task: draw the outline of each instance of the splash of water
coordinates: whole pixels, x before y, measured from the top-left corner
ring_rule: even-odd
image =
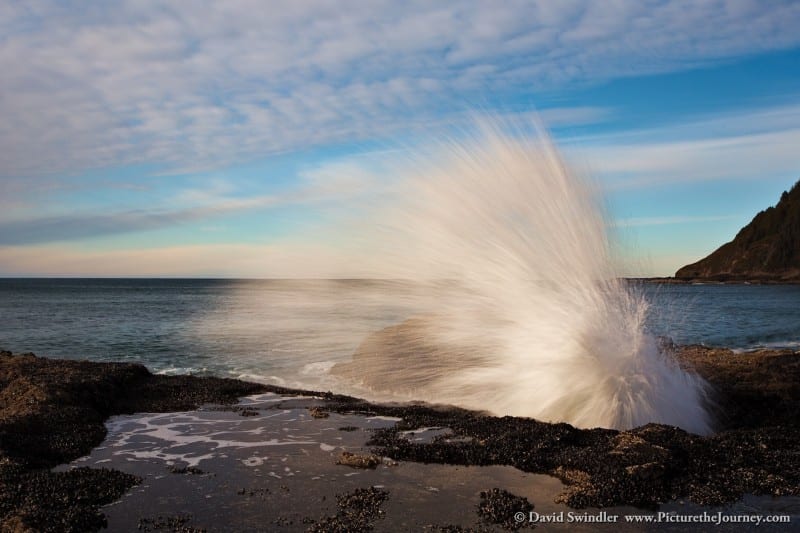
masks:
[[[413,280],[417,288],[402,294],[415,318],[367,337],[350,363],[338,363],[333,372],[379,391],[405,392],[418,399],[455,404],[491,412],[567,422],[582,427],[630,428],[650,422],[669,423],[700,434],[710,432],[710,420],[705,408],[706,386],[702,379],[681,369],[643,329],[648,303],[617,276],[598,190],[569,171],[553,145],[545,136],[510,134],[498,125],[485,125],[470,139],[445,144],[416,159],[395,180],[391,196],[359,222],[376,230],[361,235],[379,276]]]

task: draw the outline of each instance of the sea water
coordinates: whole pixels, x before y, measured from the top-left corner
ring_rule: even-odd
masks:
[[[408,319],[409,310],[403,308],[401,296],[415,287],[399,282],[374,281],[226,280],[179,279],[0,279],[0,348],[17,352],[31,351],[42,356],[96,360],[140,362],[156,372],[210,374],[231,377],[244,377],[293,386],[328,388],[334,384],[328,372],[335,363],[349,360],[363,339],[320,334],[320,328],[351,330],[356,323],[365,335]],[[653,335],[666,336],[681,344],[702,344],[744,350],[800,346],[800,285],[688,285],[638,284],[651,306],[644,325]],[[321,339],[339,338],[337,344],[323,343]],[[316,320],[320,326],[308,328]]]

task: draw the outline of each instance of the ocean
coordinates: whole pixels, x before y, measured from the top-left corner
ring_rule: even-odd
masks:
[[[0,279],[0,349],[22,352],[31,351],[42,356],[142,363],[155,372],[206,374],[264,381],[290,386],[336,388],[337,384],[328,371],[337,362],[349,360],[362,341],[371,333],[401,322],[415,313],[409,306],[414,287],[400,282],[344,280],[335,281],[155,279]],[[800,346],[800,285],[675,285],[636,283],[650,304],[646,324],[650,333],[671,338],[676,343],[729,347],[738,350]]]

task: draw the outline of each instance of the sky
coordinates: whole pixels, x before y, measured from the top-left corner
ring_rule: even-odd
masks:
[[[268,2],[249,0],[206,2],[5,0],[0,11],[0,276],[313,277],[336,275],[336,245],[308,229],[324,222],[325,206],[347,206],[377,157],[389,162],[398,148],[428,143],[439,134],[467,127],[476,112],[522,120],[538,115],[572,167],[600,184],[626,276],[667,276],[729,241],[757,212],[771,205],[800,177],[800,2],[789,1],[606,1]]]

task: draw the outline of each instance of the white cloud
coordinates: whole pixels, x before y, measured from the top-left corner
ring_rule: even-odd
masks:
[[[759,110],[745,110],[738,113],[712,116],[694,122],[667,126],[653,130],[633,130],[622,133],[573,140],[570,150],[577,160],[586,162],[592,174],[604,177],[608,189],[652,186],[672,183],[730,179],[756,179],[773,176],[796,175],[800,170],[800,106],[786,106]]]
[[[800,43],[800,3],[771,3],[768,9],[756,1],[728,2],[549,2],[294,2],[277,4],[248,0],[182,2],[130,1],[103,3],[41,1],[4,3],[0,11],[0,173],[16,177],[75,172],[94,167],[145,162],[185,169],[217,167],[263,155],[321,143],[386,135],[453,112],[476,96],[523,88],[539,90],[564,84],[678,69],[739,55],[794,46]]]
[[[213,203],[187,208],[157,209],[141,209],[104,213],[90,212],[64,213],[46,216],[0,219],[0,245],[18,245],[71,240],[152,230],[215,218],[237,212],[274,207],[284,200],[271,196],[258,196],[247,198],[236,198],[218,199]]]

